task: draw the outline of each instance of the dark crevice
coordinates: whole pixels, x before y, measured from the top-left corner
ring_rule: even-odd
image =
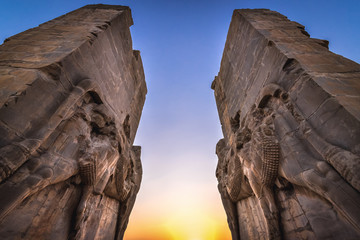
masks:
[[[130,118],[129,113],[128,116],[127,114],[123,123],[123,129],[126,137],[129,139],[131,134],[130,124],[129,121],[130,123]]]
[[[88,93],[92,98],[94,102],[94,103],[98,104],[102,104],[103,103],[100,97],[97,93],[93,91],[89,91]]]
[[[236,113],[235,117],[231,118],[230,117],[230,122],[231,128],[234,133],[239,129],[240,125],[240,111]]]
[[[293,70],[294,70],[296,66],[298,63],[299,62],[295,59],[291,58],[289,58],[285,63],[282,69],[284,71],[287,73],[289,73]]]

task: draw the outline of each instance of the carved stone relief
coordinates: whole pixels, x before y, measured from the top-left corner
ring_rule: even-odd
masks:
[[[24,210],[20,216],[16,210],[20,208],[25,199],[31,199],[41,192],[48,192],[51,185],[64,184],[69,184],[76,188],[81,187],[81,196],[78,200],[76,215],[73,231],[70,238],[75,239],[85,239],[94,238],[102,225],[102,221],[97,211],[104,211],[106,207],[112,206],[115,217],[111,222],[122,223],[117,219],[121,207],[126,206],[130,191],[136,191],[140,183],[141,169],[138,150],[132,150],[129,139],[121,126],[117,127],[114,121],[114,114],[102,101],[97,89],[96,83],[90,80],[82,80],[59,107],[49,122],[49,126],[35,142],[31,138],[23,140],[1,148],[1,162],[3,171],[0,188],[1,195],[0,204],[1,233],[3,237],[10,237],[5,233],[14,227],[13,223],[7,220],[15,217],[28,228],[35,223],[22,221],[23,215],[33,214]],[[102,198],[106,198],[114,203],[100,207],[95,205]],[[43,213],[39,212],[38,218],[47,218],[50,213]],[[99,226],[95,227],[93,221],[97,221]],[[72,222],[71,215],[69,219],[61,220]],[[25,235],[29,232],[21,232],[26,237],[34,237]],[[120,229],[124,227],[120,225],[114,227]],[[33,207],[38,207],[36,200]],[[57,201],[57,199],[52,199],[48,201]],[[95,212],[93,208],[100,209]],[[117,233],[114,228],[113,235]],[[61,235],[55,238],[61,239]],[[127,216],[120,216],[127,219]],[[28,204],[30,209],[32,204]]]
[[[277,12],[265,9],[242,9],[234,11],[228,34],[219,72],[211,86],[215,93],[216,102],[224,136],[217,145],[216,150],[219,159],[216,174],[219,184],[218,186],[226,213],[233,239],[360,239],[360,190],[359,186],[360,154],[360,103],[360,86],[357,81],[360,76],[360,65],[329,51],[327,41],[311,38],[302,25],[292,21]]]
[[[99,5],[88,5],[9,38],[0,47],[0,239],[122,239],[141,183],[142,169],[140,160],[141,148],[133,144],[146,94],[146,86],[140,54],[132,49],[130,28],[133,23],[129,7],[97,4]]]
[[[263,88],[256,103],[243,121],[235,124],[239,128],[233,130],[237,140],[232,146],[227,146],[222,139],[218,144],[217,151],[219,158],[217,174],[220,185],[226,186],[226,193],[222,192],[223,198],[229,198],[234,204],[255,195],[261,210],[260,220],[264,225],[262,230],[261,226],[257,237],[267,239],[281,239],[282,234],[279,225],[279,200],[275,200],[281,189],[287,188],[289,184],[307,189],[317,195],[322,201],[330,203],[333,207],[334,214],[340,214],[343,221],[337,223],[351,226],[353,237],[360,235],[359,227],[360,219],[360,206],[357,202],[360,197],[357,184],[360,178],[356,172],[358,166],[356,162],[359,157],[352,153],[339,147],[331,145],[324,140],[314,131],[306,120],[301,118],[300,114],[296,113],[287,93],[279,86],[275,84],[269,84]],[[233,209],[230,214],[241,218],[239,209]],[[236,226],[232,231],[239,231]]]

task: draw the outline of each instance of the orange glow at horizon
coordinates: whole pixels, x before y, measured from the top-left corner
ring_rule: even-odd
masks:
[[[129,224],[124,237],[125,240],[230,240],[231,238],[226,219],[226,215],[221,202],[220,195],[217,191],[216,186],[216,178],[210,183],[199,181],[184,180],[180,180],[185,178],[177,175],[183,175],[181,168],[178,173],[173,173],[153,181],[150,180],[142,182],[148,186],[141,189],[130,217]],[[158,192],[152,192],[151,189],[160,189]]]
[[[230,240],[231,236],[226,222],[220,220],[225,220],[218,217],[218,219],[212,218],[206,216],[198,215],[199,213],[185,213],[181,214],[174,214],[173,218],[160,220],[156,219],[149,219],[145,222],[144,220],[139,226],[137,221],[129,225],[125,233],[125,240]]]

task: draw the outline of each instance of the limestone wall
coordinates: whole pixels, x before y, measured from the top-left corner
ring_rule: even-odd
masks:
[[[220,71],[212,85],[214,91],[224,136],[217,146],[217,152],[219,159],[217,174],[219,188],[227,215],[233,239],[358,239],[360,235],[360,150],[360,65],[350,60],[328,51],[328,41],[311,38],[302,25],[291,21],[279,13],[264,9],[243,9],[234,11],[221,63]]]
[[[132,43],[129,28],[133,24],[129,7],[103,5],[88,5],[9,38],[0,47],[0,193],[0,239],[122,239],[135,198],[140,186],[141,176],[140,147],[132,146],[147,93],[140,53],[132,49]]]

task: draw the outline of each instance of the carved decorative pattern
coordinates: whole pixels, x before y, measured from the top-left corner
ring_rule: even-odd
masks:
[[[278,171],[280,158],[280,148],[278,143],[277,143],[272,139],[267,137],[263,137],[262,150],[262,163],[261,176],[261,180],[264,185],[269,187],[273,186],[274,183],[278,175]]]
[[[89,162],[81,163],[79,165],[79,171],[81,178],[82,182],[87,185],[91,185],[95,184],[96,178],[96,166],[94,162],[92,161],[87,161]]]
[[[241,170],[241,165],[239,159],[235,158],[233,160],[229,160],[233,163],[228,165],[228,171],[232,171],[232,174],[227,176],[228,179],[226,185],[227,191],[231,200],[231,201],[235,202],[239,201],[240,196],[241,192],[241,182],[243,175],[242,171]]]

